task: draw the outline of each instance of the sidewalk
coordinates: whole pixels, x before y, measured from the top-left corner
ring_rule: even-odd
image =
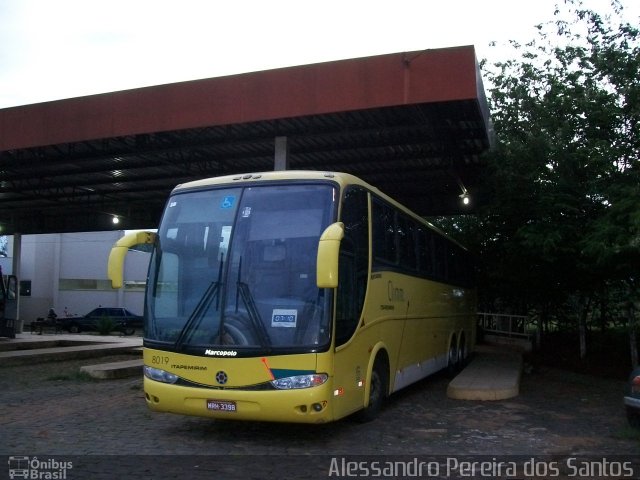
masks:
[[[134,336],[109,336],[78,334],[44,334],[40,335],[28,333],[16,334],[16,339],[0,338],[0,362],[3,366],[14,365],[20,365],[78,358],[92,358],[114,353],[130,351],[142,347],[142,338]]]
[[[479,346],[476,351],[476,355],[468,366],[457,376],[451,381],[447,389],[447,394],[450,398],[462,400],[500,400],[514,397],[519,394],[519,390],[523,360],[521,353],[503,348],[495,347]]]

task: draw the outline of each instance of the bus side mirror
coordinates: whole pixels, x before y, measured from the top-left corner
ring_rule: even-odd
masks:
[[[113,290],[123,287],[123,281],[124,259],[129,249],[137,245],[152,245],[155,243],[156,233],[143,231],[141,232],[135,232],[127,234],[118,240],[111,249],[109,256],[107,268],[107,277],[111,281]]]
[[[318,288],[336,288],[338,285],[338,263],[340,244],[344,236],[344,224],[341,222],[336,222],[325,229],[320,238],[318,247],[317,260],[317,271],[316,278]]]

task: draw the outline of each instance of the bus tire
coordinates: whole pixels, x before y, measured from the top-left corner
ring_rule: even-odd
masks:
[[[447,355],[447,374],[451,379],[458,373],[459,369],[459,361],[458,346],[455,335],[451,338],[449,349]]]
[[[460,339],[458,349],[458,369],[461,370],[466,366],[468,359],[468,348],[465,336],[463,332],[460,336]]]
[[[357,413],[355,417],[358,422],[363,423],[369,422],[375,419],[379,414],[388,394],[389,372],[388,362],[384,355],[380,354],[376,357],[369,382],[369,398],[368,405],[363,409]]]

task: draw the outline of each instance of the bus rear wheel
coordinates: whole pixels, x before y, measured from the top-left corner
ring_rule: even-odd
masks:
[[[460,371],[467,365],[468,359],[468,349],[465,335],[461,333],[460,339],[460,343],[458,349],[458,365]]]
[[[367,406],[356,414],[356,420],[362,423],[369,422],[373,420],[379,415],[385,400],[388,395],[388,383],[389,375],[387,362],[380,357],[377,357],[373,367],[369,383],[369,400]]]
[[[452,378],[458,373],[460,364],[459,360],[459,356],[458,347],[455,336],[454,336],[451,341],[448,353],[447,366],[447,372],[448,376]]]

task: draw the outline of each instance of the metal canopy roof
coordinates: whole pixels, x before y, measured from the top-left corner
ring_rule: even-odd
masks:
[[[488,110],[473,47],[458,47],[347,60],[158,86],[0,110],[0,233],[44,233],[156,227],[168,194],[176,184],[204,177],[273,170],[275,137],[288,137],[288,169],[344,171],[362,178],[422,215],[461,213],[460,194],[465,187],[474,198],[480,191],[478,176],[483,167],[482,152],[489,148],[490,138]],[[111,221],[113,214],[123,219],[116,227]]]

